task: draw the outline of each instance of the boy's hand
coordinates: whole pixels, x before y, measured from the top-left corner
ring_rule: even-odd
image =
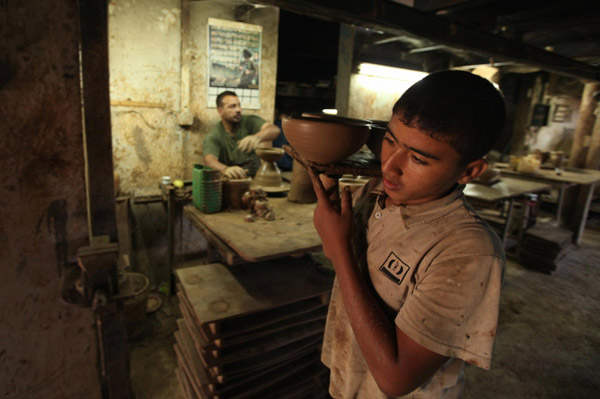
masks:
[[[351,242],[353,223],[353,217],[351,195],[349,188],[347,188],[343,191],[341,201],[341,209],[338,200],[338,185],[334,184],[328,188],[334,190],[333,192],[326,190],[320,179],[311,168],[307,168],[309,174],[316,194],[318,203],[315,209],[313,219],[314,225],[322,241],[325,256],[331,260],[336,259],[346,251],[351,251]]]

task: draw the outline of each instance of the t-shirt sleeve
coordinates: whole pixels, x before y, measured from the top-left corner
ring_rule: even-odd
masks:
[[[255,115],[250,115],[247,117],[245,121],[248,134],[254,134],[258,132],[266,121],[260,117]]]
[[[220,147],[218,141],[214,135],[210,134],[208,134],[205,138],[203,142],[203,156],[210,155],[208,154],[213,155],[218,158],[219,158],[220,152]]]
[[[459,358],[469,363],[484,369],[490,369],[494,339],[496,334],[501,283],[504,260],[496,255],[471,255],[438,260],[430,265],[415,285],[413,295],[409,296],[394,320],[399,328],[416,342],[434,352],[450,357]]]

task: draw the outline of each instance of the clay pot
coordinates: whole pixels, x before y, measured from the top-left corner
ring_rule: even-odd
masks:
[[[366,143],[367,146],[379,160],[381,157],[381,148],[384,136],[387,130],[387,126],[388,122],[384,121],[376,120],[372,120],[371,131]]]
[[[293,162],[290,190],[287,197],[288,201],[299,203],[313,203],[317,201],[316,195],[308,172],[304,166],[298,162]]]
[[[331,121],[340,123],[369,125],[373,122],[370,120],[362,119],[346,117],[341,116],[322,113],[312,112],[304,112],[300,115],[303,117],[310,118],[323,119]]]
[[[304,159],[317,163],[324,164],[336,163],[350,156],[360,149],[367,141],[370,131],[370,124],[335,121],[329,118],[297,117],[288,116],[282,119],[282,126],[289,143]]]
[[[224,208],[237,209],[242,208],[242,196],[245,192],[249,190],[251,178],[243,178],[245,179],[240,179],[224,180],[222,188],[223,190],[223,202]]]
[[[281,148],[259,148],[255,150],[257,155],[262,161],[253,181],[253,186],[260,187],[267,192],[281,192],[289,190],[289,185],[283,182],[281,172],[276,163],[284,154],[284,150]]]

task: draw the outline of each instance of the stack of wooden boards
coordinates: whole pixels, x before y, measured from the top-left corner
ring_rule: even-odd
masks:
[[[178,320],[175,349],[179,365],[177,372],[182,389],[187,399],[240,399],[247,398],[278,399],[327,398],[327,370],[319,360],[328,301],[333,280],[331,271],[319,268],[306,259],[283,258],[273,261],[227,266],[218,263],[199,265],[177,270],[179,301],[183,319]]]
[[[562,266],[565,257],[572,245],[572,232],[562,228],[556,227],[548,223],[538,223],[527,230],[521,247],[520,260],[525,267],[531,268],[551,274]]]

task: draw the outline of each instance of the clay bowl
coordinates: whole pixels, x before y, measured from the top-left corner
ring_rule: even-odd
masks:
[[[285,151],[281,148],[258,148],[254,150],[258,157],[266,162],[275,162],[280,159],[283,155]]]
[[[367,141],[370,131],[370,124],[335,121],[329,118],[299,117],[288,116],[282,119],[282,126],[289,143],[304,159],[321,164],[329,164],[338,162],[348,157],[360,149]]]
[[[304,112],[300,115],[303,117],[322,119],[328,120],[340,123],[355,124],[361,124],[368,125],[374,123],[370,120],[362,119],[346,117],[328,114],[315,112]]]
[[[371,131],[366,143],[367,146],[376,157],[380,159],[381,157],[381,148],[384,136],[387,130],[387,126],[388,122],[379,120],[372,120]]]

